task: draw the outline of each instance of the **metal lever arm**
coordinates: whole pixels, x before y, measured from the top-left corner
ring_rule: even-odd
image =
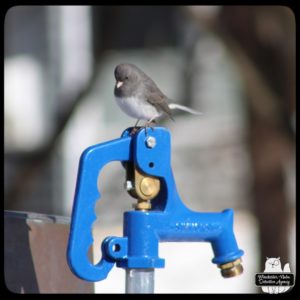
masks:
[[[105,279],[114,265],[115,261],[108,257],[102,248],[102,259],[98,264],[94,265],[88,260],[88,251],[93,242],[92,231],[92,225],[96,219],[95,210],[95,203],[101,197],[97,185],[97,180],[99,173],[105,165],[112,161],[127,161],[130,159],[131,137],[127,136],[104,143],[98,144],[87,148],[81,155],[78,173],[72,217],[68,247],[68,263],[73,272],[79,277],[85,280],[92,281],[99,281]],[[86,230],[90,228],[89,232]]]

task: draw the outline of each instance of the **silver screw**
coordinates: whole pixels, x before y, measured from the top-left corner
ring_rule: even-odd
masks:
[[[151,136],[149,136],[146,141],[147,147],[152,148],[154,148],[156,145],[156,141],[155,137]]]
[[[124,189],[125,187],[126,191],[131,191],[133,189],[133,185],[131,181],[127,180],[124,184]]]

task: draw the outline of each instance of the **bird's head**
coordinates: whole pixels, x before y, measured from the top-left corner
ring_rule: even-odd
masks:
[[[120,89],[125,90],[128,85],[137,82],[139,79],[139,70],[136,66],[131,64],[124,63],[116,66],[114,73],[116,81],[115,87],[115,91],[116,90]]]

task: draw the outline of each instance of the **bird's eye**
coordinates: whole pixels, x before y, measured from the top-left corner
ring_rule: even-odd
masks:
[[[127,77],[126,75],[125,80],[128,80],[128,76]]]

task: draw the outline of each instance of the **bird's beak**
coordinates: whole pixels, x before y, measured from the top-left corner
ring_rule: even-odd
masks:
[[[116,86],[118,88],[120,88],[123,84],[123,82],[121,81],[117,81]]]

